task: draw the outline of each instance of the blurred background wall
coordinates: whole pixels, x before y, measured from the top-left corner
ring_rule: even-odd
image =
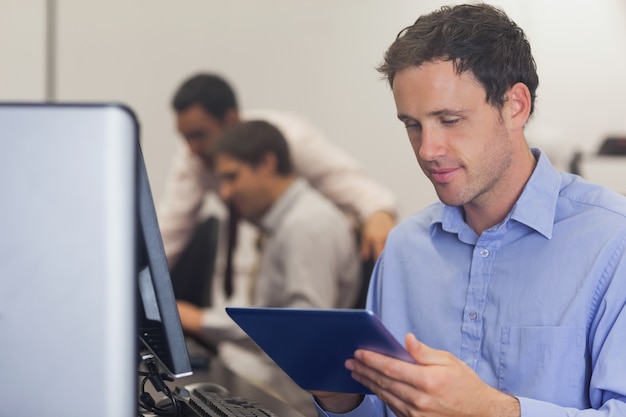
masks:
[[[130,105],[140,120],[144,152],[156,201],[160,198],[172,155],[179,142],[170,105],[171,96],[182,80],[197,71],[216,71],[229,79],[237,90],[241,108],[273,108],[295,110],[322,127],[330,139],[352,154],[372,176],[392,189],[399,199],[402,218],[435,201],[435,194],[418,167],[401,124],[396,119],[392,94],[375,69],[396,34],[420,15],[450,2],[431,0],[131,0],[0,0],[0,100],[113,101]],[[565,169],[574,151],[594,151],[607,135],[626,133],[626,0],[499,0],[493,3],[502,7],[528,34],[541,76],[536,113],[527,129],[528,142],[543,149],[558,167]]]

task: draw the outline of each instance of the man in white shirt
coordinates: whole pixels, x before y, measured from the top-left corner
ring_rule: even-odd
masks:
[[[327,140],[321,131],[294,113],[269,110],[241,113],[238,108],[234,91],[223,78],[210,74],[198,74],[185,81],[178,90],[172,102],[176,115],[178,128],[187,145],[176,155],[166,187],[165,195],[159,206],[159,219],[167,257],[170,265],[174,265],[191,237],[206,194],[216,190],[210,149],[213,142],[220,136],[224,129],[246,120],[266,120],[278,128],[288,142],[296,171],[308,180],[310,184],[332,201],[361,228],[361,254],[364,259],[370,257],[377,258],[381,251],[388,233],[395,224],[397,211],[395,198],[389,191],[368,177],[351,157]]]
[[[360,283],[360,263],[353,233],[348,221],[339,209],[294,172],[286,140],[278,129],[266,121],[248,121],[226,130],[216,142],[214,161],[220,196],[237,210],[241,216],[260,229],[264,237],[258,274],[249,290],[252,305],[266,307],[330,308],[350,308],[354,303]],[[243,376],[271,391],[306,415],[315,415],[308,393],[300,388],[244,335],[233,321],[229,327],[212,328],[211,323],[204,323],[202,310],[180,301],[178,306],[188,314],[180,315],[184,329],[218,346],[219,354],[227,366]]]
[[[329,141],[320,130],[293,113],[270,110],[243,113],[239,111],[234,91],[224,79],[212,74],[198,74],[183,82],[174,97],[172,104],[176,114],[178,128],[185,141],[175,158],[166,186],[164,197],[158,208],[160,228],[169,265],[172,269],[192,237],[200,216],[208,211],[223,220],[227,215],[224,205],[215,195],[217,185],[212,158],[212,145],[225,129],[250,119],[265,120],[277,127],[288,142],[295,171],[335,204],[353,223],[360,233],[362,259],[376,259],[382,250],[387,234],[395,224],[397,213],[395,198],[389,191],[369,178],[352,158]],[[221,323],[227,326],[230,321],[222,309],[227,305],[246,305],[248,280],[257,262],[257,255],[255,247],[256,231],[245,222],[240,222],[234,261],[234,292],[227,296],[223,288],[226,253],[226,223],[222,221],[211,288],[211,305],[215,308],[205,310],[205,322],[212,322],[215,328]]]

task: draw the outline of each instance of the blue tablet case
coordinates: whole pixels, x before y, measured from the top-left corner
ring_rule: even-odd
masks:
[[[347,359],[352,358],[356,349],[366,349],[398,358],[410,362],[414,362],[408,353],[370,310],[335,309],[315,309],[232,307],[227,307],[226,312],[302,389],[309,390],[366,394],[371,394],[370,390],[353,379],[344,364]]]

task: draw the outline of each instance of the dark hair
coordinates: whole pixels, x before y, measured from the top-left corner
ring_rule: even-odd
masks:
[[[516,83],[521,82],[528,87],[531,97],[531,115],[534,110],[536,91],[539,83],[535,62],[532,56],[530,45],[523,32],[502,10],[486,4],[446,6],[429,14],[419,17],[413,25],[402,30],[385,54],[383,63],[378,68],[392,86],[396,72],[407,68],[438,60],[452,61],[458,74],[469,70],[485,90],[487,102],[500,110],[504,103],[506,91]]]
[[[268,153],[275,154],[277,161],[277,175],[286,176],[292,174],[293,168],[287,143],[282,133],[274,126],[268,122],[257,120],[240,123],[226,130],[222,135],[215,143],[213,149],[215,155],[221,154],[225,154],[254,167],[258,165]]]
[[[222,78],[213,74],[201,73],[193,76],[184,81],[175,94],[172,100],[172,106],[175,111],[179,113],[195,105],[201,105],[205,111],[212,115],[222,122],[227,111],[231,109],[237,109],[237,102],[235,94],[229,83]]]

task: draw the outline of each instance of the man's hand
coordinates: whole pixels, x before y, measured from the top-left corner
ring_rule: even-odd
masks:
[[[188,302],[184,301],[177,301],[177,305],[178,311],[180,318],[182,327],[186,332],[194,334],[200,334],[202,327],[202,322],[203,310]]]
[[[385,244],[388,235],[391,230],[396,224],[394,217],[390,213],[382,211],[377,211],[369,216],[364,222],[361,232],[361,242],[360,255],[363,260],[372,259],[375,261],[381,254]]]
[[[407,350],[417,364],[413,364],[369,351],[359,349],[355,354],[355,358],[347,361],[346,366],[352,373],[353,377],[371,390],[400,417],[418,416],[441,417],[460,417],[481,416],[520,417],[520,408],[518,400],[487,385],[464,363],[448,352],[433,349],[417,341],[413,335],[407,335],[405,342]]]

